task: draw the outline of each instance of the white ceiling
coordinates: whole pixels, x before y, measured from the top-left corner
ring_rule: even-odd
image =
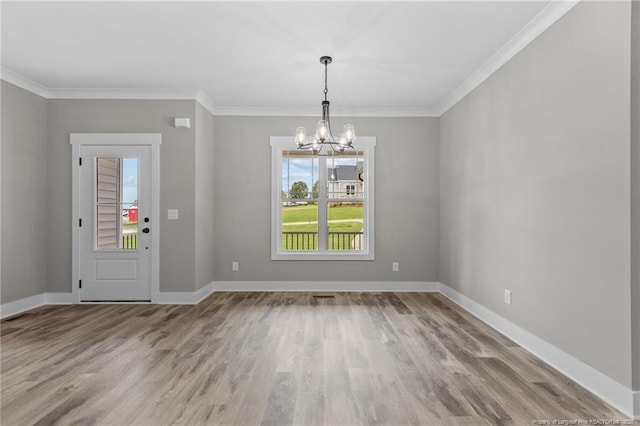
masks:
[[[547,1],[392,2],[14,2],[2,1],[2,69],[43,86],[54,97],[70,97],[91,91],[77,89],[130,89],[134,91],[163,89],[201,91],[209,97],[218,110],[262,113],[285,112],[296,114],[319,113],[323,87],[323,66],[318,62],[321,55],[332,55],[335,61],[329,67],[329,96],[334,114],[426,114],[440,110],[484,68],[501,55],[503,63],[519,41],[555,5]],[[552,22],[547,16],[544,29]]]

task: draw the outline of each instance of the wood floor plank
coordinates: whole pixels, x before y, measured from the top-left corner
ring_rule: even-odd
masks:
[[[530,424],[535,419],[580,419],[625,420],[623,415],[571,380],[439,294],[421,293],[323,293],[319,299],[313,293],[276,293],[240,292],[214,294],[197,305],[102,304],[42,307],[0,323],[0,423],[10,425],[215,425],[513,425]]]

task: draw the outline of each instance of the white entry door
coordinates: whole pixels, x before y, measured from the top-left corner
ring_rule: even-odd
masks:
[[[154,224],[152,220],[152,178],[151,169],[152,147],[136,145],[81,145],[79,149],[79,224],[79,287],[80,301],[151,301],[152,259],[152,244],[158,244],[153,237]]]

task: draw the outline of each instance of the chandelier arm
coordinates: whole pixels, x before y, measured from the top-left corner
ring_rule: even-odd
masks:
[[[331,127],[330,117],[329,104],[327,104],[326,113],[326,120],[328,131],[328,138],[332,143],[336,143]]]

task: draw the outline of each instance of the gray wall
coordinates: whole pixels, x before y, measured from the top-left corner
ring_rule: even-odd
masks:
[[[2,81],[2,109],[1,154],[2,212],[1,216],[2,240],[2,258],[0,303],[5,303],[47,292],[47,255],[49,243],[47,237],[47,170],[48,162],[47,139],[47,101],[41,97]]]
[[[621,2],[581,2],[441,118],[440,197],[440,279],[444,283],[590,365],[624,385],[631,388],[630,305],[630,266],[629,69],[630,3]],[[512,306],[503,303],[503,289],[512,290]]]
[[[214,149],[214,117],[198,103],[195,110],[195,290],[201,288],[214,280],[213,260],[214,256],[214,205],[213,201],[214,163],[213,153]]]
[[[632,309],[633,353],[634,366],[633,389],[640,391],[640,2],[634,0],[632,7],[631,53],[631,170],[632,208],[631,212],[632,238],[631,264],[632,284],[632,295],[631,299]]]
[[[579,5],[440,119],[362,118],[352,120],[361,134],[376,136],[376,261],[296,262],[270,261],[270,135],[289,135],[299,124],[313,129],[316,119],[288,117],[214,117],[194,101],[138,101],[46,100],[2,81],[1,214],[1,304],[46,292],[71,291],[71,157],[69,132],[160,132],[164,136],[161,151],[161,291],[194,291],[213,281],[275,280],[442,281],[626,385],[640,390],[640,54],[640,6],[633,4],[634,26],[630,33],[630,3],[583,3]],[[194,129],[174,129],[174,117],[191,117]],[[179,208],[180,221],[167,221],[166,208]],[[513,290],[513,306],[501,303],[504,288]],[[400,261],[400,273],[391,273],[392,261]],[[240,261],[240,272],[232,273],[230,263]],[[347,120],[334,119],[337,128]]]
[[[328,261],[324,262],[292,261],[270,261],[270,197],[271,191],[270,136],[292,135],[297,125],[315,129],[315,119],[299,117],[216,117],[214,174],[215,232],[214,264],[216,281],[246,280],[254,281],[438,281],[438,120],[426,118],[359,118],[351,120],[359,135],[376,136],[375,217],[376,246],[375,261]],[[334,127],[339,128],[346,123],[346,119],[334,117]],[[231,261],[240,261],[240,271],[231,272]],[[400,261],[400,272],[391,272],[392,261]]]
[[[49,249],[48,292],[71,292],[71,148],[69,141],[69,133],[102,133],[115,132],[122,133],[162,133],[162,144],[160,150],[161,171],[160,186],[160,230],[161,234],[160,255],[160,291],[194,291],[195,287],[195,228],[194,224],[195,210],[195,129],[175,129],[173,121],[175,117],[190,117],[193,121],[195,113],[195,101],[79,100],[50,100],[49,105],[47,190],[56,196],[49,198],[48,233]],[[179,220],[167,221],[167,208],[179,208]]]

